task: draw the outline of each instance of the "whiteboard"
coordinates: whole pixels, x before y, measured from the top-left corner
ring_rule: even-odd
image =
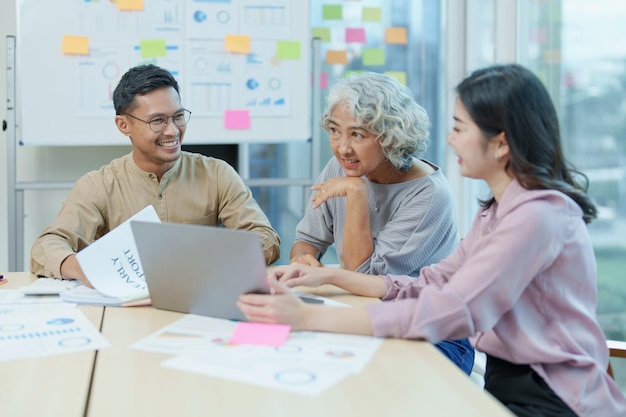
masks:
[[[193,113],[183,141],[188,144],[303,141],[311,138],[311,54],[308,0],[146,0],[142,1],[106,0],[17,0],[16,88],[19,144],[45,146],[126,145],[129,139],[120,134],[114,123],[115,114],[111,97],[121,75],[136,64],[152,63],[168,69],[178,81],[183,105]],[[64,42],[69,36],[88,40],[87,54],[65,49]],[[140,10],[118,10],[122,3],[143,4]],[[228,39],[244,39],[243,46],[228,47]]]

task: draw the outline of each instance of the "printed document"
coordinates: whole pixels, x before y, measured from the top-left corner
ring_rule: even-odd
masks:
[[[109,343],[98,330],[76,306],[63,303],[56,304],[0,305],[0,362],[24,358],[28,358],[99,349],[111,347]]]
[[[148,299],[149,295],[131,227],[130,222],[134,220],[153,222],[161,222],[152,205],[150,205],[78,253],[77,259],[86,276],[96,290],[83,286],[79,286],[71,290],[61,293],[61,298],[66,301],[84,304],[111,305],[120,305],[137,300]]]
[[[365,336],[316,332],[291,332],[286,342],[280,346],[266,346],[251,344],[233,344],[231,340],[238,323],[233,321],[189,314],[132,345],[134,349],[173,354],[175,356],[163,362],[163,366],[176,369],[239,382],[310,396],[317,396],[350,375],[359,373],[379,348],[382,339]]]

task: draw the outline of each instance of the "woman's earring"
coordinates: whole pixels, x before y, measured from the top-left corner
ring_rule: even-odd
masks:
[[[494,155],[494,159],[499,162],[501,158],[497,153],[495,154]]]

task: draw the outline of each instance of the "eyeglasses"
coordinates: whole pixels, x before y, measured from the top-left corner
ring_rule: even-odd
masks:
[[[143,120],[128,113],[122,113],[132,118],[148,124],[150,129],[155,133],[159,133],[163,131],[167,126],[171,118],[174,125],[178,127],[182,127],[186,125],[190,119],[191,113],[188,109],[184,109],[180,112],[179,112],[172,116],[162,116],[156,117],[148,121]]]

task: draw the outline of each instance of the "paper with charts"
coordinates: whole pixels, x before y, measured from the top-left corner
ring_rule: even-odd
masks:
[[[24,358],[29,358],[107,348],[111,345],[76,306],[62,303],[56,304],[0,305],[0,361],[6,361]]]
[[[286,343],[279,347],[252,345],[234,345],[229,343],[237,322],[227,320],[189,314],[132,345],[134,349],[177,355],[161,363],[166,367],[303,395],[317,396],[350,375],[359,373],[369,361],[382,342],[381,339],[364,336],[311,332],[291,332]]]

